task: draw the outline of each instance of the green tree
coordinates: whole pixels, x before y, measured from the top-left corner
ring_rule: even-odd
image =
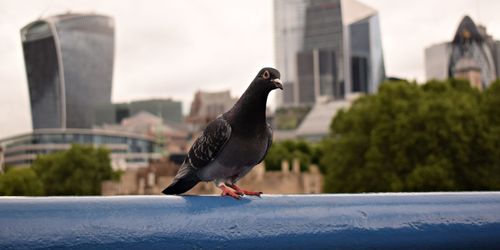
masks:
[[[40,155],[35,161],[32,166],[33,170],[36,172],[43,184],[47,195],[97,195],[101,194],[101,182],[105,180],[116,179],[119,173],[113,171],[110,164],[109,150],[102,148],[95,148],[91,146],[73,145],[69,150],[46,155]]]
[[[494,122],[488,119],[498,120],[498,106],[500,94],[499,83],[495,83],[483,94],[464,81],[451,79],[443,82],[432,81],[421,86],[414,83],[404,82],[390,82],[382,84],[377,94],[362,97],[355,101],[350,109],[338,113],[331,125],[331,134],[323,144],[322,166],[327,166],[326,171],[325,190],[331,192],[417,191],[460,190],[491,190],[500,188],[500,181],[498,167],[500,133],[493,131],[491,126]]]
[[[290,153],[286,147],[279,142],[274,142],[268,152],[265,158],[264,163],[265,161],[266,170],[271,171],[277,171],[281,170],[281,164],[282,160],[289,159],[290,157]]]
[[[5,196],[38,196],[44,194],[43,184],[36,175],[36,174],[32,169],[28,168],[11,168],[5,173],[0,176],[0,195]]]
[[[301,140],[286,140],[279,142],[274,142],[269,151],[265,159],[266,169],[273,171],[277,171],[281,170],[281,162],[284,160],[288,161],[291,164],[294,159],[299,159],[301,166],[301,171],[307,171],[310,164],[315,164],[319,165],[319,161],[321,153],[321,150],[319,146],[311,144],[305,141]]]
[[[497,180],[500,179],[500,139],[498,138],[500,134],[500,80],[497,80],[485,91],[484,96],[484,100],[482,104],[482,111],[486,116],[487,121],[489,130],[484,132],[487,133],[486,137],[491,139],[487,141],[488,145],[487,146],[490,152],[489,156],[489,160],[493,162],[492,167],[491,174],[486,176],[485,182],[488,182],[490,186],[494,186],[496,190],[500,189],[500,185]]]

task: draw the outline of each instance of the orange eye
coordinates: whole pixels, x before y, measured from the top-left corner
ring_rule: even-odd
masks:
[[[270,78],[270,74],[267,70],[263,73],[262,77],[265,79],[269,79]]]

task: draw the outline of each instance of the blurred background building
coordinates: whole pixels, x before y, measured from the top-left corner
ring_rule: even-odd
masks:
[[[166,99],[154,99],[138,100],[130,102],[130,112],[132,116],[142,111],[146,111],[150,113],[158,116],[162,118],[165,122],[178,124],[183,122],[182,107],[182,102],[173,100],[170,98]]]
[[[182,124],[184,120],[182,113],[182,102],[174,100],[170,98],[157,98],[155,99],[146,99],[120,103],[114,103],[110,105],[99,106],[95,113],[95,123],[92,125],[100,127],[104,125],[115,125],[120,124],[125,119],[142,112],[147,112],[161,118],[163,122],[178,125]]]
[[[284,85],[284,92],[277,94],[277,107],[286,106],[313,105],[319,102],[342,99],[348,94],[354,92],[372,93],[376,91],[379,84],[385,79],[385,73],[378,14],[376,10],[355,0],[275,0],[274,4],[276,67],[280,69],[283,77]]]
[[[225,91],[211,92],[201,91],[197,91],[194,96],[193,100],[191,104],[189,115],[187,116],[186,121],[189,124],[192,131],[198,131],[203,128],[204,128],[207,123],[214,119],[221,114],[231,109],[238,99],[238,98],[231,97],[230,90]]]
[[[91,128],[94,123],[94,117],[97,107],[111,105],[111,95],[114,53],[114,22],[111,17],[93,14],[79,14],[69,13],[36,20],[21,29],[21,33],[30,98],[33,129],[48,128]]]
[[[189,148],[192,137],[185,124],[175,124],[166,122],[161,116],[156,116],[146,111],[141,111],[133,115],[125,118],[118,124],[105,124],[98,128],[108,131],[114,131],[138,134],[153,138],[159,147],[163,147],[163,156],[170,155],[176,155],[184,156]]]
[[[296,158],[292,163],[291,169],[289,161],[283,161],[281,171],[266,171],[266,166],[262,163],[254,167],[254,169],[238,182],[243,187],[250,190],[256,190],[264,192],[266,194],[316,194],[322,192],[323,182],[323,177],[318,167],[314,165],[309,166],[309,171],[300,171],[300,162]],[[126,195],[149,194],[159,194],[167,186],[171,183],[179,167],[179,166],[168,161],[153,162],[149,167],[143,168],[131,169],[123,174],[119,181],[104,181],[101,190],[102,195]],[[210,182],[201,182],[185,194],[220,194],[220,189]]]
[[[108,121],[113,123],[116,118],[114,107],[111,103],[114,51],[114,22],[111,17],[94,14],[67,13],[39,19],[30,23],[21,29],[21,34],[30,99],[33,132],[10,137],[0,140],[2,164],[9,167],[28,166],[40,155],[68,149],[74,143],[106,147],[111,151],[112,165],[115,169],[122,169],[143,167],[162,156],[163,145],[153,134],[135,130],[105,130],[96,128],[98,124]],[[130,103],[127,107],[127,115],[139,113],[142,109],[157,113],[176,122],[182,121],[180,103],[169,100],[148,100]]]
[[[53,129],[41,129],[35,130],[31,133],[27,133],[3,139],[0,140],[0,145],[3,145],[4,165],[10,167],[25,167],[31,165],[38,155],[46,154],[69,149],[72,144],[83,144],[92,145],[96,147],[103,146],[111,151],[111,164],[113,168],[122,170],[147,166],[151,160],[159,159],[161,155],[155,141],[154,137],[123,132],[89,129],[64,129],[57,128]]]
[[[443,80],[452,77],[469,80],[472,85],[482,90],[500,76],[500,41],[494,40],[487,32],[485,27],[481,25],[476,25],[469,16],[465,16],[461,21],[452,41],[433,45],[425,49],[425,69],[426,77],[429,81],[430,79]]]

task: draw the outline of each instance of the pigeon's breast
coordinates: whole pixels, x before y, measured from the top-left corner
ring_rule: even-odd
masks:
[[[240,175],[245,174],[263,158],[267,150],[268,138],[264,136],[258,136],[251,138],[232,138],[226,145],[214,161],[199,171],[197,176],[204,181],[211,181],[217,179],[234,179],[238,177],[243,177]]]

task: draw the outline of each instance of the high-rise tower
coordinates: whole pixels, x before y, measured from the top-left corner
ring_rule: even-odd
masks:
[[[277,102],[279,106],[310,105],[319,102],[344,98],[346,94],[354,92],[374,93],[380,82],[384,80],[385,74],[378,15],[377,11],[355,0],[274,0],[276,66],[281,71],[284,84],[284,91],[278,98]]]
[[[452,41],[433,45],[425,49],[425,68],[427,80],[435,79],[441,80],[453,77],[469,80],[472,86],[483,89],[489,86],[491,82],[497,79],[500,75],[500,41],[494,39],[486,32],[486,28],[481,25],[476,25],[468,15],[462,18]]]
[[[76,14],[71,13],[44,18],[34,21],[21,29],[21,33],[27,77],[29,89],[33,129],[48,128],[92,128],[96,111],[101,108],[111,104],[111,97],[114,51],[114,22],[112,18],[105,16],[93,14]]]

